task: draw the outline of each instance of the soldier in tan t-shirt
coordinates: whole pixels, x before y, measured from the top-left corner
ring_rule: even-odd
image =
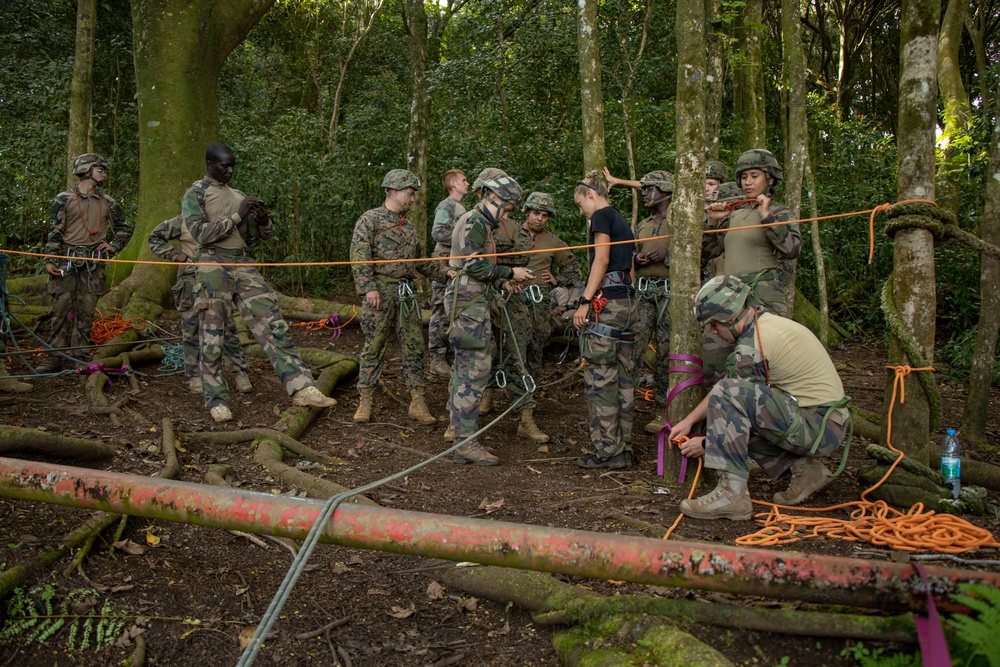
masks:
[[[806,327],[756,306],[751,299],[751,287],[735,276],[719,276],[709,281],[697,294],[695,306],[699,320],[735,347],[727,362],[727,376],[716,383],[704,400],[669,432],[671,441],[688,435],[695,423],[706,420],[706,435],[681,443],[681,451],[688,456],[704,456],[704,467],[720,471],[718,487],[698,499],[681,501],[680,510],[688,516],[703,519],[723,518],[749,520],[754,512],[746,483],[749,475],[748,461],[751,457],[774,479],[790,478],[788,489],[774,494],[773,501],[780,505],[799,505],[825,486],[833,477],[819,459],[839,449],[849,434],[850,424],[849,401],[832,361],[819,340]]]

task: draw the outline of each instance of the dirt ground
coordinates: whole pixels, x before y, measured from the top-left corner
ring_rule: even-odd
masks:
[[[436,595],[422,559],[322,545],[313,556],[256,665],[539,665],[559,663],[551,644],[553,628],[535,625],[525,611],[450,589]],[[516,435],[516,422],[509,418],[484,438],[503,460],[498,467],[486,468],[440,462],[369,496],[382,505],[435,513],[638,535],[642,530],[621,520],[622,515],[665,528],[677,517],[677,504],[688,490],[665,487],[655,473],[655,437],[641,430],[653,415],[653,404],[640,400],[634,442],[641,464],[625,472],[584,471],[573,464],[588,442],[582,380],[578,377],[537,392],[536,419],[553,440],[542,448]],[[85,575],[62,576],[65,562],[39,580],[64,595],[77,588],[95,588],[111,598],[114,608],[129,615],[128,627],[145,629],[147,664],[162,667],[236,663],[240,653],[239,635],[258,622],[292,560],[290,551],[268,540],[262,547],[226,531],[131,518],[124,537],[146,549],[136,554],[111,547],[106,534],[84,565]],[[161,468],[159,424],[169,417],[178,433],[269,426],[289,403],[267,361],[252,360],[253,394],[233,396],[234,423],[213,425],[199,397],[187,392],[184,377],[146,368],[124,424],[116,429],[107,417],[91,415],[79,380],[71,376],[36,381],[34,391],[0,406],[0,424],[45,428],[52,433],[126,443],[107,468],[146,476]],[[340,404],[320,417],[302,440],[314,448],[347,460],[346,467],[309,470],[350,488],[377,480],[442,449],[445,423],[421,427],[407,419],[397,347],[392,345],[385,367],[384,382],[397,396],[377,391],[372,425],[352,424],[357,395],[352,381],[334,391]],[[852,642],[693,626],[687,629],[741,665],[854,664],[841,654]],[[88,517],[90,512],[0,498],[0,562],[5,568],[52,544]],[[254,462],[250,445],[204,445],[182,440],[181,480],[200,483],[211,463],[231,464],[233,485],[269,493],[297,494]],[[881,343],[855,342],[832,353],[858,406],[877,412],[882,399],[885,351]],[[12,642],[0,648],[0,665],[113,665],[129,654],[131,646],[115,646],[100,652],[70,650],[65,629],[42,645]],[[687,539],[726,543],[757,528],[753,522],[683,520],[677,533]],[[719,595],[581,580],[571,582],[606,594],[643,593],[736,604],[763,603]],[[363,342],[359,329],[351,327],[336,341],[327,332],[296,329],[297,344],[357,355]],[[846,473],[814,498],[826,505],[857,498],[854,474],[865,458],[857,436]],[[876,546],[813,540],[794,545],[797,551],[878,558]],[[944,384],[945,427],[956,423],[965,394],[963,386]],[[561,378],[572,369],[573,360],[557,363],[563,347],[551,346],[541,384]],[[427,400],[434,414],[444,417],[446,382],[430,381]],[[750,482],[754,497],[769,498],[778,487],[756,474]],[[991,443],[1000,446],[1000,393],[994,395]],[[128,382],[117,382],[108,392],[113,399],[129,395]],[[312,638],[296,638],[338,620],[343,623]],[[997,453],[971,451],[966,454],[998,463]],[[998,533],[995,518],[975,521]],[[176,322],[165,319],[159,324],[176,331]],[[160,541],[150,547],[149,534]]]

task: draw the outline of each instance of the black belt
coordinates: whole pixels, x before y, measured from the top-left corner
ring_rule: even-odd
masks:
[[[623,343],[629,344],[634,342],[636,333],[624,331],[604,324],[593,322],[587,325],[585,332],[601,337],[618,340]]]
[[[601,289],[614,286],[631,286],[631,280],[629,272],[623,271],[612,271],[606,273],[602,282],[599,288]]]

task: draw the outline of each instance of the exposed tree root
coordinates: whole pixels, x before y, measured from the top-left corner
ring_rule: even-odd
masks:
[[[881,430],[879,424],[870,420],[869,416],[856,408],[852,408],[853,424],[855,434],[874,442],[879,442],[881,437]]]
[[[986,462],[963,458],[961,458],[961,475],[963,484],[972,484],[990,489],[994,491],[1000,491],[1000,467]],[[931,449],[930,463],[933,468],[940,468],[940,453]]]
[[[287,465],[282,461],[283,451],[281,444],[269,438],[261,438],[253,457],[270,472],[286,483],[297,488],[305,491],[308,496],[313,498],[324,499],[349,491],[349,489],[333,482],[319,478]],[[349,502],[368,504],[377,504],[363,496],[356,496],[351,498]]]
[[[651,537],[660,538],[668,531],[665,527],[659,525],[646,522],[621,512],[613,511],[609,511],[604,513],[603,517],[613,519],[638,530]],[[675,531],[672,535],[673,539],[682,540],[687,539]]]
[[[118,446],[91,440],[61,436],[35,429],[0,425],[0,452],[20,450],[80,461],[102,460],[114,457]]]
[[[184,433],[185,438],[197,441],[225,444],[248,442],[261,438],[269,438],[277,441],[288,451],[304,459],[325,464],[338,465],[345,465],[344,460],[321,453],[278,431],[266,428],[255,428],[235,431],[205,432]]]
[[[122,663],[123,667],[142,667],[145,665],[146,655],[146,645],[143,634],[140,634],[135,637],[135,648],[128,658]]]

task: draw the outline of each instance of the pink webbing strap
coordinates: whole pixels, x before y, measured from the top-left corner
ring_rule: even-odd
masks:
[[[917,616],[915,620],[923,667],[951,667],[952,661],[938,612],[932,596],[930,583],[927,578],[924,566],[919,563],[914,563],[914,567],[921,577],[927,597],[927,618]]]
[[[668,367],[668,373],[690,373],[691,377],[671,388],[665,396],[664,421],[658,436],[658,446],[657,475],[662,477],[664,473],[664,451],[666,438],[672,428],[668,420],[669,407],[673,399],[681,392],[689,387],[702,385],[704,377],[701,367],[703,362],[701,358],[697,356],[680,354],[669,354],[668,360],[681,362],[688,365],[677,365]],[[688,457],[684,456],[682,459],[678,483],[683,483],[686,476]]]
[[[83,368],[77,369],[77,374],[84,374],[89,375],[99,372],[103,372],[108,375],[127,375],[131,370],[129,365],[125,364],[120,367],[106,367],[103,363],[95,362],[90,362]]]
[[[330,335],[330,340],[336,340],[340,338],[342,331],[341,332],[342,327],[339,320],[339,313],[334,313],[328,318],[327,323],[329,326],[333,328],[333,332],[331,336]]]

